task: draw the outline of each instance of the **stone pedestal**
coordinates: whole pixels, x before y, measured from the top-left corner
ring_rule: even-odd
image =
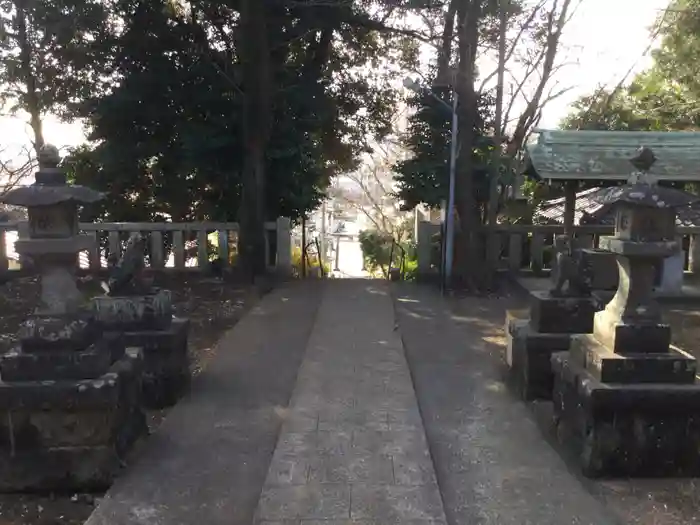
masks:
[[[120,469],[124,456],[135,440],[147,432],[145,417],[140,408],[142,356],[137,349],[125,350],[123,337],[116,335],[105,336],[82,349],[67,350],[55,335],[71,331],[58,328],[60,324],[56,318],[49,318],[45,324],[35,318],[22,335],[22,346],[0,355],[0,471],[0,492],[30,491],[103,490],[109,486]],[[86,326],[71,329],[74,334],[90,331]],[[38,344],[43,337],[44,345]]]
[[[655,371],[656,363],[649,362],[648,353],[636,361],[608,359],[605,364],[597,365],[596,355],[589,355],[583,363],[581,354],[575,357],[561,353],[552,355],[552,367],[554,374],[554,405],[556,420],[566,437],[566,442],[578,451],[582,472],[589,477],[608,476],[635,477],[700,475],[700,387],[689,379],[695,368],[694,360],[681,353],[670,356],[664,363],[660,372]],[[611,377],[621,382],[607,382]],[[627,365],[635,372],[626,370]]]
[[[189,367],[188,342],[189,320],[174,318],[172,314],[172,301],[170,291],[154,289],[149,295],[95,297],[93,305],[96,319],[101,329],[108,333],[121,333],[127,346],[140,348],[144,358],[143,383],[143,403],[146,408],[157,409],[174,405],[188,390],[191,376]]]
[[[617,262],[615,256],[609,252],[597,249],[580,249],[580,255],[582,262],[590,268],[591,280],[590,286],[592,290],[616,290],[618,285],[618,271]]]
[[[95,319],[103,331],[130,331],[167,329],[170,325],[173,313],[172,296],[168,290],[154,288],[150,293],[139,295],[98,296],[93,298],[93,308]]]
[[[575,337],[569,354],[557,354],[552,357],[552,368],[554,372],[554,410],[558,424],[562,425],[575,437],[571,442],[578,448],[583,472],[589,476],[647,476],[700,474],[700,386],[695,384],[697,365],[694,356],[668,344],[654,348],[651,344],[663,344],[666,326],[640,325],[637,332],[634,325],[625,325],[618,335],[603,342],[599,334]],[[599,312],[601,318],[607,312]]]
[[[506,361],[514,387],[523,400],[551,399],[553,380],[550,361],[552,354],[569,350],[571,334],[592,332],[593,327],[594,301],[587,297],[553,297],[547,292],[532,292],[530,311],[507,311],[505,328],[507,340]]]
[[[16,187],[2,196],[2,203],[28,208],[28,235],[17,242],[15,247],[20,256],[30,257],[41,276],[41,300],[34,314],[24,322],[19,332],[19,345],[0,355],[0,491],[77,491],[107,489],[119,469],[127,450],[139,436],[147,432],[145,417],[141,409],[141,381],[142,355],[136,348],[126,351],[122,335],[102,335],[99,326],[83,307],[83,298],[74,279],[77,254],[93,245],[88,237],[79,233],[78,206],[100,201],[104,195],[86,187],[67,184],[66,174],[59,168],[60,158],[56,147],[45,145],[38,153],[40,169],[36,174],[34,185]]]
[[[536,332],[531,326],[526,312],[507,311],[506,332],[507,341],[506,360],[514,387],[522,399],[528,401],[538,399],[550,399],[553,385],[553,377],[551,371],[550,358],[553,353],[568,350],[570,342],[569,334],[545,334]]]
[[[697,365],[694,357],[670,344],[671,334],[670,326],[662,322],[660,310],[653,293],[659,263],[679,250],[674,231],[675,221],[674,207],[688,204],[692,199],[672,189],[637,183],[626,187],[612,189],[602,204],[616,203],[617,209],[615,235],[601,240],[601,246],[616,256],[619,273],[619,282],[616,294],[603,310],[595,314],[593,334],[575,337],[569,352],[552,355],[555,421],[568,442],[576,447],[584,474],[591,476],[647,477],[656,476],[700,475],[700,386],[695,384]]]
[[[593,317],[596,310],[594,301],[589,297],[559,297],[553,296],[548,292],[537,291],[532,292],[530,318],[531,325],[534,330],[541,333],[589,333],[593,331]]]
[[[137,347],[142,350],[144,359],[143,386],[143,405],[148,408],[161,408],[174,405],[189,389],[191,380],[190,363],[188,348],[188,335],[190,323],[188,319],[172,318],[172,322],[167,329],[159,330],[147,330],[123,332],[126,344],[131,347]]]

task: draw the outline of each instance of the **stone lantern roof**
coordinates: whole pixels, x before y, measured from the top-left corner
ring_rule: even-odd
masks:
[[[699,197],[676,189],[651,185],[644,183],[639,183],[622,187],[607,188],[603,190],[598,190],[597,194],[590,198],[599,204],[606,206],[612,205],[619,202],[623,202],[640,206],[656,208],[676,208],[688,206],[696,202],[700,201]]]
[[[602,189],[591,196],[591,200],[603,206],[609,206],[619,203],[625,203],[643,207],[663,209],[684,207],[700,201],[699,197],[677,189],[659,186],[655,177],[649,173],[657,158],[649,147],[641,147],[630,161],[639,171],[632,174],[627,185]]]
[[[27,207],[46,206],[72,202],[78,204],[90,204],[101,200],[105,197],[103,193],[84,186],[67,184],[66,175],[58,166],[60,162],[60,157],[57,147],[50,145],[45,145],[38,154],[39,169],[35,177],[35,184],[14,188],[0,198],[0,203],[16,206]]]

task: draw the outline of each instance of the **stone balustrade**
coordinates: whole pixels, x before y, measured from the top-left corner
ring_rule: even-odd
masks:
[[[152,268],[173,271],[199,271],[207,269],[210,256],[208,244],[215,245],[218,257],[225,261],[231,261],[231,255],[236,253],[237,239],[239,227],[236,222],[193,222],[181,223],[165,222],[151,223],[106,222],[102,223],[80,223],[80,230],[93,238],[90,250],[80,253],[79,263],[82,268],[97,271],[107,268],[107,254],[120,253],[130,233],[138,231],[147,236],[149,240],[147,264]],[[265,245],[268,268],[272,271],[291,273],[291,221],[282,217],[265,224],[266,241]],[[29,225],[25,222],[0,222],[0,267],[10,271],[21,270],[22,264],[14,249],[16,239],[27,237]]]
[[[500,269],[520,274],[546,274],[551,270],[553,259],[553,240],[556,235],[564,234],[564,225],[500,225],[496,228],[500,241],[496,246],[499,251],[498,260]],[[696,275],[700,274],[700,227],[677,227],[677,233],[681,237],[683,249],[686,254],[684,262],[684,269]],[[418,253],[418,266],[420,272],[425,274],[437,269],[431,269],[431,238],[440,232],[440,225],[424,221],[420,221],[417,227]],[[589,225],[574,227],[574,235],[580,247],[598,248],[600,237],[611,235],[614,231],[612,226]]]

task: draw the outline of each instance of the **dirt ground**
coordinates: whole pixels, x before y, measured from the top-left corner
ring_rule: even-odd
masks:
[[[176,315],[190,317],[191,323],[189,345],[194,374],[199,374],[216,351],[216,342],[227,329],[231,328],[257,299],[257,295],[251,290],[242,286],[194,276],[177,277],[161,276],[154,284],[171,290],[174,295]],[[99,501],[101,494],[62,494],[41,496],[29,495],[0,495],[0,525],[82,525]],[[21,322],[37,303],[39,290],[37,281],[33,278],[21,278],[0,286],[0,345],[10,344],[14,337]],[[81,282],[81,287],[87,296],[99,293],[99,281],[86,279]],[[167,410],[149,412],[149,425],[153,430],[167,414]]]

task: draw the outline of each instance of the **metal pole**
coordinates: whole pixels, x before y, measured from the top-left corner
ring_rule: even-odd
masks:
[[[307,250],[306,241],[306,217],[305,214],[302,218],[301,227],[302,231],[301,246],[301,277],[305,279],[307,275],[306,256],[306,248]]]
[[[322,267],[326,259],[326,242],[327,220],[327,201],[325,197],[322,202],[321,209],[321,223],[320,242],[318,248],[318,253],[319,263]]]
[[[458,96],[457,91],[453,89],[452,123],[449,173],[449,186],[448,201],[446,213],[445,270],[445,281],[449,287],[451,281],[453,264],[454,244],[454,211],[455,189],[455,181],[458,139]]]
[[[335,262],[335,266],[334,271],[338,272],[340,271],[339,266],[339,259],[340,239],[340,235],[338,235],[337,238],[336,245]]]

